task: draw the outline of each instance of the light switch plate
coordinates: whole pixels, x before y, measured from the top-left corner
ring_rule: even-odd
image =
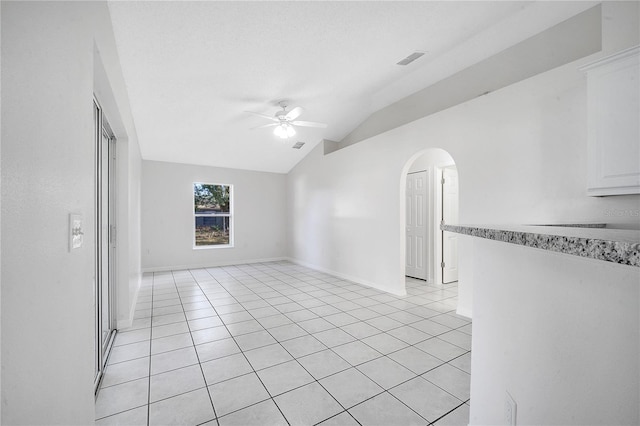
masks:
[[[84,231],[83,226],[83,222],[82,215],[81,214],[69,214],[69,251],[82,247]]]

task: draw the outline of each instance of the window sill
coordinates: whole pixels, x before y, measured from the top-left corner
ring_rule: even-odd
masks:
[[[234,248],[234,245],[230,244],[228,245],[219,245],[199,246],[193,246],[193,250],[199,250],[218,249],[223,249]]]

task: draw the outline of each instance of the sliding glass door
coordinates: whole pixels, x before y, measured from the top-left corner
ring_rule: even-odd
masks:
[[[115,138],[105,118],[99,103],[94,98],[94,112],[96,155],[95,163],[96,175],[96,215],[95,220],[96,256],[94,292],[96,337],[95,342],[95,385],[97,390],[115,334],[115,328],[113,310],[115,267],[115,187]]]

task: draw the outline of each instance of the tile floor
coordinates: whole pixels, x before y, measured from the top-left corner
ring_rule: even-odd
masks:
[[[257,264],[157,273],[144,275],[132,327],[118,332],[96,402],[96,424],[157,425],[386,425],[468,425],[469,406],[471,322],[455,314],[457,291],[455,284],[443,288],[428,286],[422,281],[407,278],[407,296],[398,297],[287,262]]]

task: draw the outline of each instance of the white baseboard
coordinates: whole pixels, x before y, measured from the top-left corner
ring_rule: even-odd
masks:
[[[159,272],[163,272],[175,270],[182,270],[195,269],[210,268],[224,266],[229,266],[247,264],[261,263],[278,261],[289,260],[285,257],[278,257],[274,258],[251,259],[245,260],[234,260],[218,262],[210,262],[197,264],[164,266],[143,268],[142,273]]]
[[[466,309],[458,307],[456,311],[456,314],[463,316],[467,318],[472,319],[472,312],[470,309]]]
[[[394,292],[382,289],[374,283],[360,278],[322,267],[290,257],[278,257],[274,258],[269,258],[242,260],[237,260],[217,262],[209,262],[200,264],[184,265],[177,265],[157,267],[150,267],[141,269],[143,273],[163,272],[177,270],[197,269],[248,264],[272,262],[285,260],[303,266],[325,273],[368,287],[400,296],[405,296],[407,292]]]
[[[383,289],[379,288],[376,284],[362,279],[358,277],[353,276],[324,268],[307,262],[302,261],[298,259],[287,257],[286,260],[299,265],[338,277],[361,285],[392,294],[400,296],[406,296],[406,291],[401,293],[397,292],[393,292]]]

